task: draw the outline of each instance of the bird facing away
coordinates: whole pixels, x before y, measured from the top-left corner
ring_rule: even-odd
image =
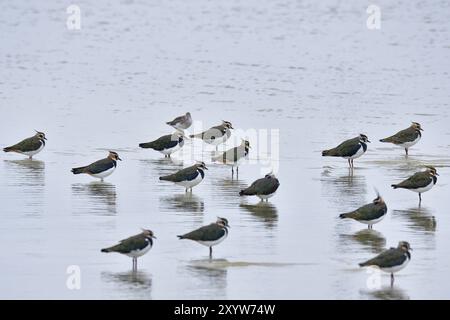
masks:
[[[175,118],[174,120],[165,123],[176,129],[180,130],[184,130],[189,128],[192,124],[192,118],[190,112],[185,113],[187,114]]]
[[[275,194],[277,190],[280,185],[279,181],[273,173],[271,172],[264,177],[255,181],[247,188],[240,191],[239,196],[251,196],[255,195],[261,199],[261,201],[266,200],[266,201]]]
[[[145,148],[150,148],[157,151],[161,152],[166,157],[170,157],[170,155],[180,149],[184,146],[184,136],[182,132],[176,131],[175,133],[163,136],[151,142],[144,143],[140,143],[138,147]]]
[[[228,150],[216,156],[211,157],[213,162],[216,161],[226,165],[231,166],[232,170],[232,177],[234,174],[234,166],[237,170],[237,176],[239,171],[238,170],[239,166],[245,159],[249,153],[250,145],[249,141],[242,139],[241,145]]]
[[[360,136],[345,141],[333,149],[325,150],[322,152],[322,156],[341,157],[348,160],[349,165],[350,169],[354,167],[353,160],[363,155],[367,150],[367,143],[370,143],[367,136],[363,134],[358,135]]]
[[[368,229],[372,229],[373,225],[381,221],[385,216],[387,212],[387,207],[383,199],[380,195],[377,195],[377,198],[374,199],[372,203],[363,206],[351,212],[342,214],[339,217],[343,219],[348,218],[353,219],[361,223],[368,225]]]
[[[31,159],[35,155],[41,151],[45,146],[45,140],[47,140],[45,133],[37,131],[36,130],[36,134],[32,137],[25,139],[18,143],[14,145],[6,147],[2,150],[5,152],[14,152],[26,155]]]
[[[197,138],[201,139],[206,143],[216,146],[216,151],[218,146],[226,141],[231,135],[230,129],[234,129],[232,126],[231,122],[223,120],[221,125],[215,126],[201,133],[193,135],[190,135],[190,138]]]
[[[109,253],[110,252],[116,252],[131,257],[133,265],[133,270],[137,270],[137,258],[145,254],[152,248],[153,244],[153,239],[157,239],[156,238],[151,230],[143,229],[141,233],[120,241],[119,240],[119,244],[113,246],[108,248],[101,249],[101,252]]]
[[[227,219],[218,217],[216,222],[200,228],[185,234],[176,236],[180,239],[187,239],[195,241],[205,246],[209,247],[209,256],[212,257],[212,247],[219,244],[228,236],[228,228],[230,228],[229,224]]]
[[[432,189],[432,188],[437,182],[437,176],[439,176],[436,169],[431,166],[427,166],[427,169],[424,171],[415,173],[414,175],[403,181],[397,184],[390,185],[395,189],[400,188],[410,190],[419,194],[419,205],[422,200],[421,194]]]
[[[193,187],[199,184],[203,180],[205,175],[204,170],[208,170],[204,162],[198,162],[192,166],[182,169],[172,174],[165,176],[161,176],[158,180],[168,181],[172,182],[176,184],[184,187],[186,192],[190,189],[191,193]]]
[[[106,177],[113,173],[117,166],[117,160],[122,160],[117,153],[113,151],[109,151],[107,158],[97,161],[87,166],[82,167],[74,168],[70,171],[74,174],[87,174],[93,177],[101,179],[101,182]]]
[[[380,140],[380,142],[391,143],[405,149],[406,155],[407,157],[409,148],[416,144],[420,140],[422,136],[421,130],[423,131],[420,124],[416,122],[412,122],[412,125],[408,128],[400,131],[394,135]]]
[[[382,253],[375,257],[365,262],[359,264],[360,267],[373,266],[377,267],[383,271],[391,274],[391,287],[394,282],[394,274],[404,268],[409,262],[411,258],[410,250],[412,250],[409,243],[405,241],[400,241],[397,248],[391,248],[382,252]]]

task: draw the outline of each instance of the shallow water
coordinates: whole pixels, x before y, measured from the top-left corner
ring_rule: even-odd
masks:
[[[2,5],[0,16],[0,69],[1,147],[6,146],[33,134],[33,128],[47,132],[48,146],[31,161],[18,154],[0,154],[1,247],[0,298],[209,299],[413,299],[448,298],[450,257],[447,235],[450,229],[447,199],[450,160],[449,125],[449,4],[445,1],[379,1],[383,16],[381,31],[368,31],[365,8],[359,1],[231,1],[220,3],[200,0],[190,4],[177,0],[166,3],[127,0],[113,5],[106,1],[78,1],[82,14],[82,30],[67,31],[65,7],[55,1],[43,3],[21,1]],[[228,119],[238,129],[228,147],[233,146],[247,129],[279,129],[279,148],[269,150],[275,162],[268,166],[257,140],[250,138],[252,162],[241,166],[238,180],[231,180],[231,169],[210,162],[213,148],[191,140],[170,161],[154,151],[138,149],[138,144],[172,132],[164,122],[189,110],[195,119],[194,132]],[[399,240],[408,240],[413,248],[411,263],[397,275],[394,288],[389,287],[389,275],[383,275],[378,286],[367,285],[373,275],[357,265],[387,247],[395,246]],[[100,253],[100,249],[138,232],[141,227],[151,228],[158,238],[152,250],[139,260],[139,271],[133,274],[129,257]],[[231,226],[229,238],[214,249],[214,260],[208,260],[208,249],[192,242],[177,240],[176,235],[214,221],[218,215],[228,218]],[[373,200],[377,188],[388,205],[389,215],[370,232],[357,222],[338,220],[338,215]],[[362,132],[372,140],[367,153],[356,161],[354,173],[348,171],[346,160],[321,158],[320,152]],[[389,188],[426,164],[436,165],[440,174],[437,186],[425,194],[419,209],[416,193]],[[182,188],[159,181],[158,177],[188,165],[195,159],[207,162],[206,179],[188,195]],[[280,189],[268,204],[238,197],[238,191],[273,168],[279,168]],[[101,184],[88,176],[73,176],[69,169],[104,157],[111,148],[123,158],[114,174]],[[403,151],[376,141],[409,125],[410,120],[420,122],[425,130],[423,137],[406,160]],[[71,290],[66,286],[68,266],[74,265],[81,269],[81,290]]]

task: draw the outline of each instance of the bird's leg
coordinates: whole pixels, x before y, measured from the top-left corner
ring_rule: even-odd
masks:
[[[394,275],[395,274],[391,273],[391,288],[393,286],[394,282]]]
[[[420,205],[422,200],[421,193],[419,193],[419,205]]]
[[[188,188],[186,188],[185,191],[186,194],[188,192]]]
[[[212,247],[209,247],[209,257],[212,258]]]
[[[405,148],[406,156],[408,156],[408,148]]]
[[[354,159],[351,159],[351,167],[354,168]]]
[[[172,156],[169,154],[166,156],[169,158]]]
[[[29,156],[29,159],[32,160],[32,156]]]
[[[101,178],[101,182],[104,182],[104,180],[105,179]]]

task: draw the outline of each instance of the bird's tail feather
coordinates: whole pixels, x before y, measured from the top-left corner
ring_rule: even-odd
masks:
[[[5,152],[9,152],[13,151],[12,147],[6,147],[2,150]]]
[[[104,252],[107,253],[111,252],[110,248],[105,248],[100,250],[102,251],[100,252]]]
[[[330,150],[326,150],[322,151],[322,156],[336,156],[336,154],[335,149],[328,149]]]
[[[74,174],[79,174],[84,173],[84,171],[86,167],[81,167],[77,168],[74,168],[70,171]]]
[[[181,235],[177,235],[177,236],[179,239],[183,239],[185,238]]]
[[[159,180],[167,181],[171,181],[171,177],[173,176],[169,175],[167,176],[163,176],[159,177]]]
[[[393,184],[390,186],[394,189],[400,188],[399,187],[399,186],[394,184]]]
[[[139,146],[141,148],[153,148],[153,144],[152,142],[148,142],[146,143],[140,143]]]

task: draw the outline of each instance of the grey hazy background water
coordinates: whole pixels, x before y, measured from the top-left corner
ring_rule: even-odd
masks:
[[[446,1],[376,1],[382,11],[382,30],[370,31],[366,27],[368,1],[321,1],[126,1],[75,1],[81,7],[82,29],[74,32],[66,29],[66,4],[56,1],[2,1],[0,15],[0,122],[2,147],[33,134],[33,128],[47,132],[47,148],[31,162],[16,154],[0,154],[1,247],[0,298],[24,298],[251,299],[390,299],[449,298],[448,272],[450,265],[448,187],[450,138],[449,119],[450,4]],[[211,164],[203,183],[194,189],[192,197],[185,196],[182,188],[159,182],[157,176],[189,164],[175,155],[174,162],[164,160],[158,153],[137,148],[137,144],[171,132],[164,122],[189,110],[206,128],[224,119],[241,129],[280,129],[279,178],[282,183],[277,195],[265,207],[257,206],[257,199],[240,199],[236,193],[264,173],[260,164],[243,164],[238,181],[231,181],[229,169]],[[414,250],[411,264],[398,275],[394,289],[390,289],[388,276],[382,276],[382,288],[370,289],[366,284],[369,274],[356,264],[401,240],[409,240]],[[139,261],[139,273],[132,274],[130,258],[100,253],[99,249],[138,232],[141,226],[153,229],[158,238],[153,249]],[[232,227],[229,238],[215,249],[213,262],[207,261],[207,247],[177,240],[175,235],[211,222],[219,215],[227,217]],[[338,220],[337,215],[374,199],[374,186],[382,193],[389,207],[389,214],[371,233],[355,222]],[[365,156],[355,161],[357,167],[350,177],[345,160],[322,159],[319,152],[361,132],[368,134],[373,142]],[[425,194],[422,208],[417,207],[417,194],[388,187],[419,169],[424,164],[435,164],[441,176],[435,189]],[[107,149],[116,149],[124,160],[103,185],[92,181],[91,177],[73,176],[69,169],[104,157]],[[410,121],[420,121],[426,132],[406,161],[401,150],[377,143],[378,139],[408,126]],[[81,290],[67,290],[67,266],[78,265],[81,269]],[[209,163],[209,148],[196,155]]]

